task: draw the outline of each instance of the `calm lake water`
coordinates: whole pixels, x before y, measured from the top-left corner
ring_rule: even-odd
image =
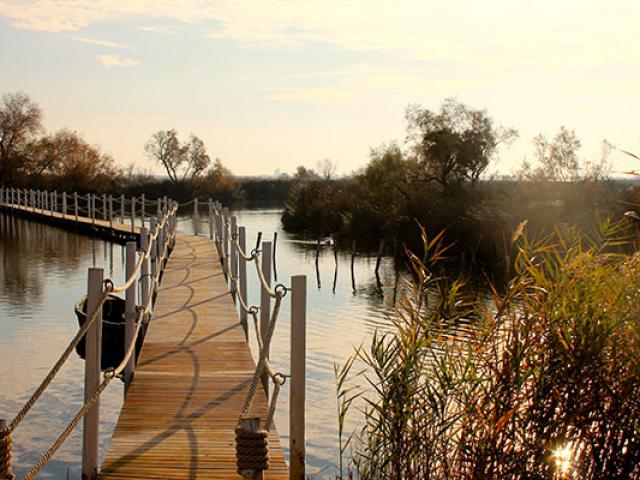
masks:
[[[10,421],[42,379],[79,328],[73,311],[74,302],[85,293],[87,268],[93,266],[103,267],[106,274],[120,284],[124,277],[123,247],[0,213],[0,348],[2,363],[0,378],[0,417]],[[291,274],[307,274],[308,302],[307,335],[307,456],[308,472],[315,478],[329,478],[334,475],[337,458],[335,383],[333,373],[334,362],[342,362],[352,354],[355,347],[368,340],[375,329],[385,324],[392,305],[397,277],[392,258],[384,257],[381,266],[379,284],[375,276],[375,255],[357,255],[354,266],[355,290],[351,270],[351,252],[338,252],[336,265],[333,248],[322,246],[316,271],[316,246],[307,239],[290,235],[281,230],[279,210],[240,210],[233,213],[247,230],[247,244],[252,246],[259,231],[265,240],[271,240],[277,231],[276,264],[277,282],[289,285]],[[21,477],[51,444],[81,406],[83,397],[83,362],[74,354],[33,410],[14,433],[14,473]],[[81,426],[80,425],[44,470],[41,478],[80,478]],[[121,384],[113,383],[101,397],[100,452],[104,456],[122,401],[123,389]],[[272,363],[277,371],[289,372],[289,305],[287,297],[271,348]],[[288,447],[288,386],[285,386],[279,402],[276,424],[284,446]],[[249,304],[259,305],[259,287],[257,279],[250,275]],[[181,231],[191,231],[192,223],[186,219],[178,224]]]

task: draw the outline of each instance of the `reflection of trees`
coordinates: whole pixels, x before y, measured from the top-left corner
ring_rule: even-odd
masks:
[[[89,264],[93,240],[89,238],[46,225],[5,214],[0,213],[0,255],[2,262],[0,277],[0,288],[7,302],[14,305],[23,306],[29,303],[37,303],[41,300],[45,290],[44,281],[52,276],[67,276],[76,272]]]

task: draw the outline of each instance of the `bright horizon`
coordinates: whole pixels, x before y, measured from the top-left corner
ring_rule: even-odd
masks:
[[[405,136],[404,110],[411,102],[436,111],[445,98],[454,97],[472,107],[486,109],[497,125],[518,128],[521,137],[489,167],[489,172],[511,173],[526,158],[533,160],[532,138],[540,132],[552,137],[562,124],[575,131],[582,142],[581,159],[596,160],[603,138],[623,149],[640,152],[638,127],[640,62],[639,3],[625,0],[612,3],[601,1],[520,3],[494,0],[481,3],[457,0],[448,2],[326,1],[169,1],[133,0],[123,3],[104,0],[63,2],[54,0],[0,0],[0,93],[23,91],[42,107],[48,132],[65,127],[79,131],[89,143],[100,145],[123,168],[134,161],[136,168],[162,173],[162,169],[144,157],[143,145],[156,130],[175,128],[184,140],[191,132],[203,139],[212,158],[218,158],[237,175],[271,175],[277,170],[291,174],[299,164],[313,168],[320,159],[331,158],[343,175],[366,165],[370,148],[395,140],[402,144]],[[640,168],[633,160],[615,151],[610,158],[615,172]]]

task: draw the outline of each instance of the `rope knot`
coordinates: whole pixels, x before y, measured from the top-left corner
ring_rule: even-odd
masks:
[[[13,443],[11,433],[3,419],[0,424],[0,479],[13,479],[14,477],[12,470],[12,445]]]
[[[239,426],[235,428],[236,447],[237,471],[241,476],[247,471],[263,471],[269,469],[269,448],[268,431],[263,429],[252,431]]]

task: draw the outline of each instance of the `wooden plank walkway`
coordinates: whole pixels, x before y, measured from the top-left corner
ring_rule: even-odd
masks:
[[[178,234],[175,246],[164,271],[154,310],[137,364],[135,376],[129,388],[98,478],[102,480],[134,479],[241,479],[236,470],[234,429],[255,368],[253,359],[224,277],[214,242],[199,236]],[[115,240],[138,238],[139,227],[131,231],[131,225],[79,217],[77,224],[74,216],[16,205],[3,205],[5,210],[73,229],[85,230]],[[270,467],[265,473],[265,479],[288,480],[288,469],[276,430],[272,429],[270,436]],[[255,398],[252,414],[266,417],[267,399],[260,388]]]
[[[154,311],[140,356],[134,379],[129,389],[99,476],[101,480],[120,479],[229,479],[242,478],[236,473],[234,428],[255,367],[244,333],[227,287],[213,241],[191,235],[178,235],[175,247],[165,270]],[[267,479],[288,479],[288,469],[275,429],[270,436],[270,468],[264,473]],[[254,412],[265,418],[267,404],[265,395],[261,391],[254,402]]]
[[[121,243],[136,239],[136,241],[141,229],[137,226],[132,227],[131,224],[125,224],[115,220],[111,223],[107,220],[97,218],[93,219],[87,217],[79,216],[77,223],[73,213],[64,215],[59,212],[54,212],[37,208],[28,207],[21,205],[10,204],[0,206],[3,209],[15,214],[36,219],[38,221],[68,228],[90,234],[97,235],[103,238]],[[138,218],[136,223],[141,222],[140,218]]]

